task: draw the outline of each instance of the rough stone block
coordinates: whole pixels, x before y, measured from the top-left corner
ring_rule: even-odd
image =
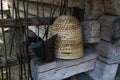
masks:
[[[100,17],[99,21],[101,25],[101,33],[100,38],[104,40],[109,41],[111,40],[112,32],[113,27],[112,29],[113,26],[113,22],[118,18],[118,16],[114,16],[106,15],[102,15],[104,16]]]
[[[87,43],[98,43],[100,40],[100,23],[96,20],[93,20],[89,21],[84,21],[80,24],[82,24],[83,32],[83,36],[86,44]]]
[[[96,64],[95,69],[94,70],[87,73],[87,74],[95,80],[116,80],[114,79],[117,71],[118,65],[119,64],[114,64],[110,65],[102,62],[101,61],[97,61]]]
[[[120,47],[113,46],[110,42],[108,42],[101,40],[99,44],[97,44],[92,48],[96,49],[97,53],[98,54],[107,58],[113,58],[117,56],[120,56]]]

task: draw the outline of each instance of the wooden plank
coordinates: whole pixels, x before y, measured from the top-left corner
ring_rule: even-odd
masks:
[[[0,19],[0,27],[14,27],[14,25],[19,26],[26,26],[27,24],[26,23],[26,19],[25,18],[20,18],[18,19]],[[40,25],[44,25],[47,24],[45,25],[52,24],[55,19],[56,18],[51,19],[50,17],[45,17],[47,18],[29,18],[27,19],[28,21],[28,25],[35,25],[33,26]],[[15,25],[15,23],[16,23],[16,24]]]
[[[10,10],[2,10],[4,11],[0,10],[0,15],[2,13],[8,15],[10,15]]]
[[[88,71],[93,69],[96,61],[96,57],[97,57],[95,53],[91,50],[87,50],[86,53],[86,54],[83,58],[74,60],[61,60],[57,59],[57,60],[51,63],[46,64],[42,65],[39,65],[35,64],[35,63],[32,59],[31,64],[31,69],[33,73],[32,74],[33,78],[36,80],[59,80],[67,78],[76,74]]]
[[[39,6],[38,6],[39,14],[38,15],[39,17],[43,17],[43,15],[46,17],[50,17],[51,8],[53,13],[53,10],[56,10],[54,11],[54,15],[53,16],[56,17],[60,15],[60,7],[59,6],[54,6],[54,8],[51,5],[44,5],[44,7],[42,8],[41,3],[38,3]],[[33,15],[37,15],[38,12],[37,12],[37,4],[32,2],[29,2],[28,11],[28,13]],[[19,1],[19,9],[17,10],[24,11],[24,8],[23,8],[23,2],[22,1]],[[13,4],[12,3],[13,3],[12,0],[9,0],[8,3],[10,7],[13,8]],[[67,8],[67,14],[70,14],[70,9],[69,8]],[[43,8],[44,8],[44,12],[43,12]],[[26,1],[25,1],[25,4],[26,4]],[[11,9],[11,12],[13,13]],[[17,1],[15,1],[17,3]],[[53,9],[52,8],[53,8]],[[44,14],[43,14],[44,13]]]
[[[85,19],[90,19],[94,20],[95,19],[100,19],[98,18],[104,14],[104,10],[103,1],[101,0],[86,0],[85,3]]]
[[[59,80],[67,78],[76,74],[88,71],[93,69],[94,67],[95,60],[90,60],[90,61],[83,63],[82,63],[79,65],[77,65],[73,66],[58,70],[54,69],[51,70],[43,73],[42,73],[33,74],[39,76],[37,78],[39,79],[35,79],[36,78],[34,75],[34,79],[36,80]],[[89,67],[88,65],[89,63]]]
[[[113,22],[118,18],[118,16],[114,16],[106,15],[102,15],[104,16],[100,17],[99,22],[100,20],[101,28],[101,36],[100,34],[101,39],[108,41],[112,40],[111,39],[112,31]]]
[[[92,71],[88,72],[88,75],[94,79],[95,80],[115,80],[115,76],[117,71],[118,65],[119,64],[115,64],[109,65],[100,61],[97,61],[96,64],[95,69]]]
[[[100,23],[96,20],[93,20],[89,21],[84,21],[80,24],[82,24],[83,31],[83,35],[85,36],[83,36],[86,44],[87,43],[98,43],[100,40]]]
[[[68,0],[69,2],[68,3],[68,7],[78,7],[82,9],[84,9],[84,5],[85,1],[83,0]],[[43,3],[52,4],[57,5],[61,5],[61,0],[43,0]],[[28,0],[30,1],[37,2],[37,0]],[[41,2],[41,0],[38,0],[38,2]]]
[[[98,54],[107,58],[113,58],[117,56],[120,56],[120,47],[113,46],[111,43],[104,41],[101,40],[99,44],[97,44],[94,46],[92,47],[97,50],[97,54]]]
[[[120,0],[104,0],[104,5],[106,13],[114,15],[120,15]]]

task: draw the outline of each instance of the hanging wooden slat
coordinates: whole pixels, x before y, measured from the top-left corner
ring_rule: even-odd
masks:
[[[58,6],[57,7],[54,5],[50,4],[48,5],[40,3],[38,3],[39,7],[38,5],[39,12],[38,16],[41,17],[43,17],[43,9],[44,7],[44,15],[45,17],[49,17],[50,15],[51,9],[53,5],[55,9],[55,7],[57,8],[56,9],[53,16],[55,16],[53,17],[59,16],[60,12],[60,8],[62,7]],[[29,0],[28,12],[26,13],[33,15],[37,15],[37,4],[36,6],[37,2],[30,2]],[[21,1],[19,1],[19,11],[24,11],[23,4],[23,2]],[[8,0],[8,3],[11,9],[12,8],[13,10],[13,6],[12,3],[14,3],[10,0]],[[70,10],[71,9],[67,9],[67,14],[69,14]],[[19,14],[22,15],[20,17],[25,14],[23,13]],[[11,12],[12,13],[13,13],[12,9]],[[39,2],[40,2],[40,1],[39,0]],[[26,5],[26,2],[25,3]],[[42,5],[41,6],[41,4],[42,4]],[[43,4],[43,7],[42,6]],[[52,6],[51,7],[51,5],[52,5]]]
[[[18,19],[0,19],[0,27],[4,27],[2,26],[7,27],[13,27],[15,24],[16,21],[17,23],[16,27],[17,26],[26,26],[27,24],[26,23],[26,19],[24,18],[20,18]],[[28,18],[28,25],[36,25],[34,26],[39,25],[46,25],[49,24],[47,23],[52,24],[55,19],[55,18],[52,19],[52,21],[50,17],[45,17],[47,18],[37,18],[39,19],[35,18]]]
[[[85,0],[69,0],[68,5],[68,7],[78,7],[82,9],[84,8],[84,6]],[[58,5],[61,5],[61,0],[43,0],[43,3],[52,4],[56,5],[58,2],[59,4]],[[38,1],[36,0],[28,0],[31,1],[37,2]],[[42,0],[38,0],[40,3],[41,1]]]

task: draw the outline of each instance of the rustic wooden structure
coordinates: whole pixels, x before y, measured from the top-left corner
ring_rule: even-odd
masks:
[[[44,18],[40,17],[42,18],[27,18],[27,23],[29,24],[26,24],[26,19],[25,18],[11,19],[0,19],[0,27],[4,27],[2,26],[7,27],[14,27],[15,25],[19,27],[20,26],[24,26],[29,25],[30,26],[43,25],[52,24],[53,22],[56,18],[52,18],[52,19],[49,17]]]
[[[102,0],[86,0],[85,5],[85,15],[86,19],[97,19],[104,14],[104,9]]]
[[[57,60],[53,62],[48,64],[38,65],[40,63],[33,60],[31,61],[31,65],[32,75],[35,80],[50,80],[50,79],[54,80],[58,80],[62,79],[67,78],[74,75],[82,72],[86,72],[89,73],[87,74],[96,80],[114,80],[115,75],[117,71],[118,64],[120,61],[120,57],[119,59],[120,53],[120,47],[113,46],[111,43],[110,39],[111,39],[113,23],[119,16],[117,15],[120,15],[119,5],[120,1],[118,0],[69,0],[69,2],[67,4],[66,14],[70,14],[71,15],[73,7],[77,7],[81,9],[85,9],[84,21],[82,22],[84,35],[83,35],[86,40],[84,41],[88,44],[85,45],[90,45],[90,48],[93,48],[93,50],[97,50],[96,51],[96,54],[92,54],[89,53],[84,56],[84,57],[80,59],[67,61],[61,60]],[[26,11],[24,10],[22,0],[19,0],[19,4],[17,7],[20,13],[20,17],[25,17],[25,15],[23,14],[28,13],[28,18],[24,18],[12,19],[0,20],[0,26],[11,27],[13,27],[15,25],[15,21],[17,26],[21,26],[32,25],[31,27],[32,30],[35,29],[35,26],[40,25],[39,31],[35,34],[38,34],[39,32],[39,36],[43,36],[45,31],[45,26],[52,23],[55,19],[56,16],[57,18],[60,14],[61,2],[62,0],[29,0],[28,11]],[[51,20],[50,15],[51,10],[51,6],[54,6],[55,11],[53,16],[55,17]],[[11,10],[14,8],[14,7],[11,1],[14,1],[12,0],[8,0],[12,15],[15,12]],[[96,55],[97,53],[98,58],[97,64],[96,62]],[[91,43],[99,43],[94,45],[92,44],[91,46]],[[27,3],[25,0],[25,7]],[[92,70],[93,71],[89,72],[86,71]],[[41,11],[45,10],[44,11],[44,12]],[[102,39],[101,41],[99,40]],[[39,13],[38,11],[39,9]]]
[[[107,14],[116,15],[120,15],[120,1],[118,0],[104,0],[104,3],[105,11]]]
[[[84,5],[85,1],[81,0],[69,0],[68,5],[68,7],[78,7],[83,9],[84,7]],[[42,2],[47,4],[51,4],[58,5],[60,6],[61,4],[61,0],[43,0]],[[31,1],[36,2],[38,1],[36,0],[28,0]],[[38,0],[40,2],[42,1]]]

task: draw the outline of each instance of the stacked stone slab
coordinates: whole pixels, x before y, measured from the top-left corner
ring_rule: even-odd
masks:
[[[83,32],[84,42],[87,43],[98,43],[100,40],[100,24],[98,20],[100,16],[104,14],[104,10],[102,0],[86,0],[85,5],[85,10],[84,21],[82,22]]]
[[[92,71],[88,72],[89,76],[90,76],[95,80],[115,80],[116,73],[118,66],[118,64],[113,64],[109,65],[105,63],[98,60],[96,63],[95,69]]]
[[[98,43],[100,40],[100,23],[96,20],[87,20],[89,21],[84,21],[80,24],[82,24],[83,32],[84,42],[87,43]]]
[[[95,69],[93,71],[89,72],[88,71],[88,76],[89,75],[96,80],[114,80],[115,75],[117,71],[118,65],[118,64],[120,61],[120,47],[116,46],[113,45],[111,41],[112,31],[113,22],[120,16],[120,0],[70,0],[69,7],[76,7],[85,8],[85,15],[84,18],[85,20],[81,23],[83,27],[83,34],[85,42],[85,43],[89,43],[90,48],[92,48],[96,51],[98,55],[98,59],[96,63]],[[37,5],[31,2],[34,2],[38,0],[29,0],[31,1],[29,4],[29,17],[34,17],[36,14],[37,16]],[[48,17],[49,17],[49,13],[51,8],[47,5],[44,5],[45,15],[43,16]],[[18,7],[22,7],[20,9],[20,16],[23,17],[24,17],[23,12],[22,2],[20,0],[20,4],[22,4]],[[44,3],[52,4],[51,0],[43,0],[43,4]],[[59,10],[60,8],[58,7],[54,15],[55,16],[59,16]],[[38,16],[43,17],[42,13],[40,11]],[[41,6],[39,4],[39,10],[43,11],[42,10]],[[93,46],[94,45],[90,45],[92,43],[98,43]],[[12,7],[10,3],[14,3],[12,2],[9,3],[11,9]],[[85,7],[83,6],[84,1],[85,3]],[[82,4],[81,6],[77,6],[81,4]],[[7,1],[11,1],[13,0],[9,0]],[[67,10],[68,12],[69,14],[69,10]],[[56,1],[55,4],[57,4]],[[41,31],[43,31],[42,29]],[[73,1],[75,2],[72,2]]]
[[[120,63],[120,47],[113,46],[111,43],[103,40],[101,40],[99,44],[97,44],[91,48],[95,49],[98,55],[98,59],[96,63],[95,69],[92,71],[87,74],[90,75],[93,79],[98,80],[114,80],[116,73],[117,73],[118,63]]]
[[[119,9],[120,1],[118,0],[104,0],[102,4],[104,5],[104,9],[105,15],[102,11],[102,7],[99,6],[97,10],[100,11],[101,11],[98,15],[100,16],[95,18],[96,14],[92,15],[92,11],[90,13],[90,11],[88,12],[87,10],[87,12],[85,19],[91,21],[95,19],[100,23],[100,34],[99,39],[100,37],[99,43],[92,45],[88,45],[89,47],[94,49],[98,55],[98,59],[96,63],[95,69],[94,70],[87,73],[90,76],[95,80],[114,80],[115,76],[117,71],[118,65],[120,62],[120,46],[118,46],[114,45],[113,41],[111,40],[113,35],[113,25],[115,21],[119,18],[119,13],[120,15],[119,11],[120,7]],[[84,27],[85,27],[85,31],[86,29],[85,25],[88,24],[84,22],[83,28]],[[90,32],[88,34],[87,31],[83,34],[87,33],[87,36],[90,35]],[[88,17],[91,15],[93,16],[92,17]],[[102,12],[103,14],[100,15],[100,14]],[[89,27],[88,25],[88,29],[90,30]],[[89,2],[91,1],[89,0],[88,0]],[[93,8],[92,8],[93,10],[95,9]],[[90,15],[87,15],[89,13]],[[95,0],[90,0],[93,1]],[[93,26],[96,24],[92,25]],[[96,32],[98,31],[93,31]],[[91,7],[93,7],[92,5]],[[114,9],[114,13],[113,11]],[[115,33],[114,35],[116,35]]]
[[[120,58],[119,60],[120,54],[120,46],[113,45],[115,44],[111,42],[111,40],[113,33],[113,27],[116,27],[114,26],[113,26],[113,22],[117,20],[115,19],[118,19],[118,16],[113,16],[103,15],[99,20],[101,24],[101,36],[100,36],[102,40],[101,41],[100,43],[95,46],[96,50],[98,50],[98,54],[101,56],[102,56],[104,57],[100,57],[100,61],[101,60],[109,64],[118,63],[120,62]],[[114,35],[116,35],[115,33]]]
[[[106,15],[104,15],[100,17],[99,21],[101,25],[101,37],[100,35],[101,39],[102,39],[106,41],[112,42],[111,41],[111,39],[113,27],[113,22],[118,19],[118,16]]]

